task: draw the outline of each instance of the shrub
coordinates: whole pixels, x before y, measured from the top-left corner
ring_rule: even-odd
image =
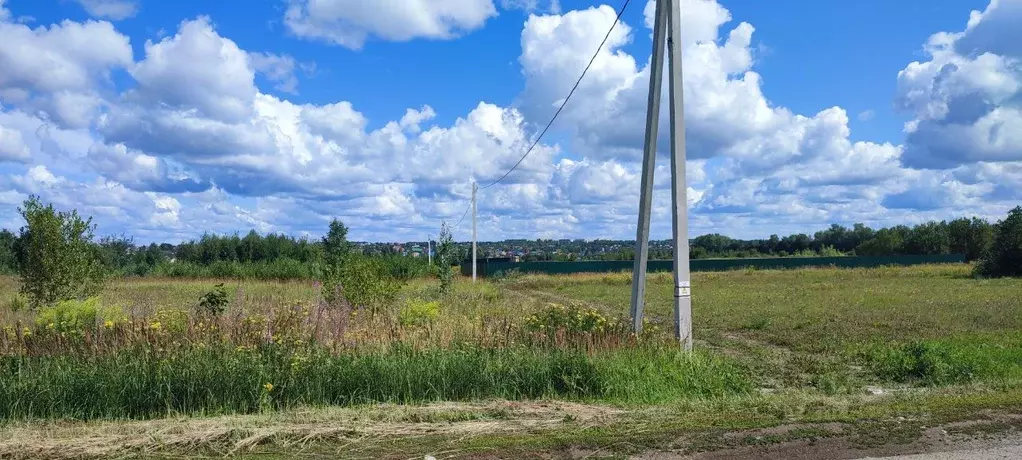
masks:
[[[214,289],[206,293],[200,298],[198,306],[199,312],[206,315],[219,316],[225,311],[229,302],[228,295],[223,283],[215,284]]]
[[[839,250],[838,250],[832,246],[828,245],[823,245],[818,252],[818,255],[822,257],[835,257],[844,256],[845,254]]]
[[[429,272],[430,268],[426,259],[419,257],[411,257],[396,255],[384,256],[379,258],[386,266],[388,271],[393,278],[402,281],[407,281],[419,277],[426,276]]]
[[[334,294],[341,291],[347,302],[355,307],[366,308],[374,312],[380,305],[393,300],[400,288],[400,283],[393,278],[385,263],[379,259],[357,254],[348,254],[339,267],[330,268],[328,278],[323,282],[326,301],[335,303]],[[342,290],[337,289],[338,285],[343,286]]]
[[[493,282],[498,283],[513,283],[521,280],[523,275],[519,268],[512,268],[502,271],[498,271],[492,278]]]
[[[319,278],[323,276],[323,268],[321,263],[315,262],[302,262],[298,260],[284,257],[269,261],[250,262],[218,261],[205,265],[188,261],[162,262],[154,266],[146,274],[154,276],[169,277],[255,279],[276,280],[308,279]]]
[[[116,307],[105,307],[101,305],[98,297],[92,297],[85,300],[65,300],[51,306],[47,306],[40,309],[36,318],[36,324],[40,327],[64,333],[73,332],[84,332],[96,328],[101,322],[110,321],[110,324],[126,321],[127,317],[121,309]]]
[[[43,205],[36,196],[31,196],[19,210],[26,222],[17,241],[17,248],[22,285],[21,292],[27,296],[31,306],[37,307],[65,300],[85,298],[99,293],[104,279],[104,269],[97,246],[91,242],[95,228],[90,219],[83,219],[73,210],[69,212],[56,212],[52,205]]]
[[[428,302],[420,299],[408,299],[399,312],[399,321],[402,326],[422,326],[430,323],[440,316],[440,301],[434,301]]]

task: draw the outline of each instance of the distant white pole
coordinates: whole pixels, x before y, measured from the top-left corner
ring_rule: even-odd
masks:
[[[471,202],[472,210],[472,281],[475,282],[477,277],[477,230],[477,212],[476,197],[478,188],[477,183],[473,182],[472,187],[472,204]]]
[[[692,329],[689,249],[687,219],[686,152],[683,99],[682,53],[681,32],[681,0],[665,0],[670,4],[669,31],[667,42],[669,61],[669,100],[671,151],[672,186],[672,205],[674,252],[674,279],[675,283],[674,302],[675,335],[686,351],[692,351]]]

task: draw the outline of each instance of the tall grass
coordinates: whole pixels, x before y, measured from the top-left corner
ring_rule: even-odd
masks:
[[[915,340],[898,343],[873,343],[859,348],[856,353],[857,359],[879,378],[895,382],[930,386],[967,383],[975,381],[998,381],[1022,379],[1022,334],[1010,333],[993,336],[962,337],[939,340]]]
[[[178,413],[197,414],[243,413],[302,405],[347,405],[374,402],[408,403],[449,400],[550,398],[639,404],[744,393],[754,386],[744,368],[730,359],[705,355],[685,356],[660,333],[633,337],[620,319],[575,305],[567,306],[509,297],[493,284],[458,282],[450,295],[440,296],[431,282],[413,281],[394,305],[362,310],[342,301],[327,302],[311,283],[272,283],[272,293],[262,284],[241,283],[233,287],[225,313],[218,315],[193,307],[201,292],[211,287],[209,282],[161,282],[184,292],[157,295],[171,304],[138,309],[133,304],[154,302],[153,295],[142,295],[131,287],[144,285],[147,292],[159,287],[149,280],[115,284],[103,299],[70,301],[38,311],[0,312],[5,324],[0,329],[0,418],[146,418]],[[408,305],[430,305],[429,312],[410,322]]]
[[[0,418],[68,418],[155,417],[175,413],[244,413],[290,406],[450,400],[542,398],[644,404],[745,393],[758,386],[805,391],[862,393],[866,384],[896,385],[1015,384],[1022,382],[1021,285],[1017,280],[975,280],[966,266],[862,269],[817,269],[696,274],[695,326],[698,354],[682,358],[668,339],[673,282],[668,273],[649,276],[648,323],[641,338],[630,334],[626,313],[630,274],[551,276],[526,275],[499,283],[458,281],[449,295],[440,295],[435,280],[411,279],[392,302],[373,309],[326,303],[316,282],[227,281],[229,304],[221,316],[195,309],[199,298],[219,280],[117,279],[98,300],[30,312],[2,299],[13,298],[17,281],[0,277]]]
[[[607,400],[625,403],[663,402],[686,397],[707,397],[746,393],[753,385],[741,368],[728,360],[702,355],[686,358],[675,347],[651,345],[588,354],[582,351],[518,346],[493,348],[467,344],[423,349],[398,344],[378,352],[351,350],[336,354],[317,346],[266,345],[253,348],[198,345],[167,351],[138,347],[100,355],[77,354],[46,357],[9,356],[0,358],[0,419],[52,418],[57,419],[145,418],[179,414],[246,413],[305,405],[348,405],[373,402],[413,403],[436,401],[461,401],[493,398],[516,399],[538,399]]]

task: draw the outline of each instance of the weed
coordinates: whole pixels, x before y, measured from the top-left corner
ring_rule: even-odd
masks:
[[[7,303],[7,307],[10,311],[15,312],[23,311],[28,309],[29,307],[28,301],[26,297],[20,294],[13,294]]]
[[[214,286],[214,289],[204,294],[199,300],[198,307],[200,314],[212,316],[219,316],[226,310],[228,303],[228,295],[223,283],[219,283]]]
[[[399,311],[399,321],[402,326],[423,326],[432,322],[440,315],[440,301],[434,301],[429,302],[418,299],[408,299],[405,306]]]
[[[988,361],[982,355],[971,350],[936,341],[912,341],[904,344],[875,346],[865,352],[867,364],[871,367],[875,375],[883,379],[903,383],[920,383],[926,385],[944,385],[970,382],[988,367]]]
[[[41,329],[61,333],[82,333],[97,328],[100,324],[109,321],[110,327],[127,319],[120,308],[114,307],[102,307],[98,297],[93,297],[82,301],[76,300],[62,301],[52,306],[40,308],[35,322]]]
[[[620,322],[616,319],[604,317],[597,309],[590,307],[585,307],[575,304],[566,305],[558,304],[549,304],[545,309],[526,318],[526,327],[533,332],[546,333],[555,333],[559,331],[565,331],[569,333],[601,333],[607,330],[617,327]]]

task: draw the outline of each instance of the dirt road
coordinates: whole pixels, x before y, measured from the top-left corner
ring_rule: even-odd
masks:
[[[1022,445],[1011,445],[1011,446],[943,452],[887,457],[866,457],[860,460],[987,460],[1018,459],[1022,458]]]

